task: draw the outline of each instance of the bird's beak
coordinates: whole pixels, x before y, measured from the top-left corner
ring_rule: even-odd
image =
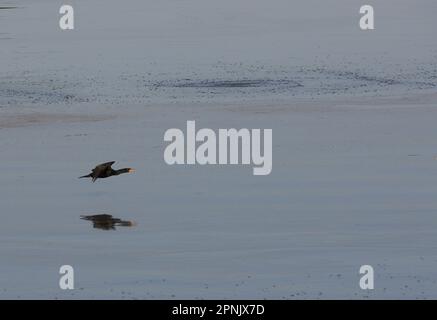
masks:
[[[128,173],[134,173],[135,171],[135,169],[132,169],[132,168],[128,170]]]

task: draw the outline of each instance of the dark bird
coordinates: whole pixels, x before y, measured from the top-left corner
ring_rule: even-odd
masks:
[[[93,223],[93,227],[97,229],[108,230],[115,230],[117,225],[118,226],[131,227],[136,225],[136,223],[132,221],[124,221],[118,218],[114,218],[112,215],[104,214],[96,214],[98,215],[93,215],[85,216],[83,215],[79,218],[90,221]]]
[[[90,174],[80,177],[78,178],[92,178],[92,182],[94,182],[99,178],[107,178],[113,176],[119,175],[125,173],[130,173],[134,172],[134,169],[130,168],[125,168],[117,170],[112,169],[112,165],[116,162],[114,161],[110,162],[109,162],[98,165],[94,168]]]

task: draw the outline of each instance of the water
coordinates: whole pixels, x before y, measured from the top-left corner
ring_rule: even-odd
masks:
[[[47,0],[8,2],[20,8],[0,11],[0,173],[0,258],[0,298],[218,298],[435,298],[437,293],[435,215],[437,205],[434,173],[436,152],[435,99],[437,55],[435,1],[387,1],[376,6],[376,31],[362,32],[358,27],[360,1],[229,1],[127,1],[72,1],[76,14],[76,31],[63,33],[58,27],[58,4]],[[270,176],[254,177],[250,166],[167,166],[163,160],[164,132],[169,128],[184,128],[187,120],[195,120],[198,128],[273,128],[273,170]],[[97,164],[116,159],[118,167],[135,167],[136,173],[91,182],[78,178]],[[108,231],[97,228],[80,216],[101,215],[136,223],[131,227],[116,226]],[[374,292],[364,292],[358,287],[360,265],[373,264],[376,275]],[[75,271],[75,291],[61,291],[58,286],[60,265],[71,264]]]

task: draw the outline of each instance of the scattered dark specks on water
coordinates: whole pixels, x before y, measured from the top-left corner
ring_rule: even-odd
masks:
[[[195,81],[188,79],[178,80],[173,82],[169,81],[160,82],[155,85],[161,87],[186,88],[213,88],[217,89],[240,88],[250,88],[269,87],[277,86],[300,87],[303,85],[298,82],[293,80],[285,79],[248,79],[226,80],[203,80]]]
[[[104,214],[99,214],[95,215],[81,215],[80,219],[91,221],[93,224],[93,228],[104,230],[116,230],[116,227],[122,226],[125,227],[131,227],[136,225],[136,223],[132,221],[125,221],[118,218],[114,218],[112,215]]]

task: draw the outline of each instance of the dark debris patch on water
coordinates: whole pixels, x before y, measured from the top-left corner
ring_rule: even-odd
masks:
[[[296,94],[295,89],[303,87],[302,84],[295,80],[285,78],[273,79],[263,79],[255,78],[233,79],[182,79],[157,81],[151,85],[155,95],[167,96],[179,99],[191,99],[196,100],[201,99],[228,98],[234,99],[256,97],[260,95],[264,96],[268,96],[272,94]]]
[[[67,105],[85,103],[93,103],[117,105],[134,104],[145,104],[157,102],[174,103],[185,102],[246,101],[252,99],[289,99],[295,97],[305,99],[319,99],[332,96],[381,96],[393,94],[406,94],[413,91],[435,89],[437,85],[437,64],[429,64],[425,67],[418,67],[409,72],[400,69],[395,71],[358,69],[348,70],[347,66],[340,68],[319,67],[315,66],[289,67],[283,66],[256,68],[247,68],[243,66],[222,67],[221,69],[195,70],[177,70],[167,73],[147,71],[141,72],[133,71],[120,74],[91,74],[85,69],[74,76],[62,77],[63,72],[49,71],[45,74],[24,72],[20,75],[0,75],[0,104],[4,106],[35,105]]]
[[[294,80],[282,79],[253,79],[231,80],[200,80],[195,81],[188,79],[187,80],[167,81],[160,82],[155,86],[182,88],[220,88],[224,89],[233,88],[258,88],[263,87],[282,86],[286,86],[290,88],[299,87],[303,85]]]
[[[1,102],[5,105],[16,105],[41,104],[45,105],[82,103],[92,101],[92,96],[85,92],[84,88],[79,82],[63,80],[49,79],[31,76],[24,76],[20,77],[4,77],[0,78],[0,96]]]
[[[359,87],[373,86],[381,88],[393,86],[403,86],[416,89],[429,89],[437,86],[435,79],[437,73],[433,74],[423,72],[419,75],[401,74],[401,73],[394,76],[373,75],[367,74],[361,71],[342,71],[319,68],[306,70],[309,72],[313,72],[321,75],[325,75],[328,79],[343,79],[351,81],[350,86],[355,88],[358,83]]]
[[[69,93],[60,91],[56,92],[34,91],[31,90],[9,89],[0,90],[0,96],[9,100],[9,104],[18,104],[21,102],[25,102],[35,104],[43,104],[47,105],[56,104],[67,104],[85,102],[89,102],[89,99],[79,97],[74,94]]]
[[[217,79],[202,79],[184,78],[158,81],[148,86],[154,88],[155,94],[165,96],[165,95],[180,99],[191,97],[195,99],[201,98],[212,99],[220,97],[227,98],[234,98],[281,97],[294,97],[311,98],[323,96],[349,95],[365,95],[369,94],[378,95],[389,94],[396,91],[405,93],[414,90],[432,89],[437,86],[436,76],[437,72],[421,72],[417,74],[405,74],[401,73],[394,75],[379,73],[374,74],[361,70],[352,71],[331,69],[324,67],[302,67],[298,68],[291,68],[273,71],[269,70],[261,71],[269,74],[269,78],[256,77],[259,70],[254,72],[252,77],[248,76],[240,79],[232,77],[239,73],[228,71],[228,78],[224,77]],[[240,72],[247,75],[247,70]]]

